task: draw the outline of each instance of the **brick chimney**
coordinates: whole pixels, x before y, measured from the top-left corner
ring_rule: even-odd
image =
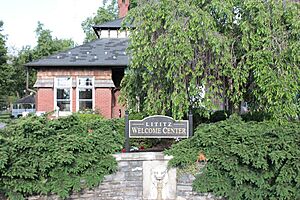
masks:
[[[129,0],[118,0],[119,16],[119,18],[122,18],[126,16],[129,8]]]

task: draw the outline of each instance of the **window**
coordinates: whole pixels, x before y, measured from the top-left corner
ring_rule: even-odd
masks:
[[[94,87],[94,79],[90,77],[86,77],[82,78],[78,78],[77,87],[77,95],[78,99],[77,104],[77,110],[81,110],[79,111],[86,110],[91,110],[93,109],[93,105]]]
[[[59,108],[59,111],[66,112],[70,112],[71,110],[71,93],[72,79],[69,77],[61,77],[55,79],[55,109]]]

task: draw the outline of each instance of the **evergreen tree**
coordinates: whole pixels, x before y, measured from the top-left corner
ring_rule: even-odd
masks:
[[[7,106],[7,97],[8,99],[7,93],[8,85],[10,81],[11,73],[11,66],[8,65],[7,62],[8,59],[7,54],[6,40],[6,36],[2,33],[3,29],[3,21],[0,21],[0,110],[1,110]]]
[[[5,35],[2,33],[3,29],[3,21],[0,21],[0,66],[4,64],[6,64],[7,60],[7,49],[5,45],[6,39]]]

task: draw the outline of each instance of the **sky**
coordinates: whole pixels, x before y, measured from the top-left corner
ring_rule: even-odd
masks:
[[[83,42],[85,35],[81,27],[81,23],[88,17],[92,16],[102,4],[102,0],[0,0],[0,18],[4,23],[3,29],[5,30],[1,33],[7,34],[7,40],[6,44],[11,54],[15,49],[20,50],[24,45],[36,46],[36,38],[35,31],[38,21],[44,24],[44,28],[52,31],[52,36],[62,39],[73,39],[79,46]]]

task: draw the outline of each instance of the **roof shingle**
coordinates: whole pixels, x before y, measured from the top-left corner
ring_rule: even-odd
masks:
[[[128,39],[124,38],[106,38],[104,39],[99,39],[65,51],[46,57],[40,59],[26,64],[24,65],[30,67],[55,66],[128,66],[128,57],[126,54],[126,50],[128,46]]]
[[[122,22],[124,18],[121,18],[111,21],[98,25],[93,26],[93,28],[101,28],[99,29],[108,28],[119,28],[117,29],[121,28]]]

